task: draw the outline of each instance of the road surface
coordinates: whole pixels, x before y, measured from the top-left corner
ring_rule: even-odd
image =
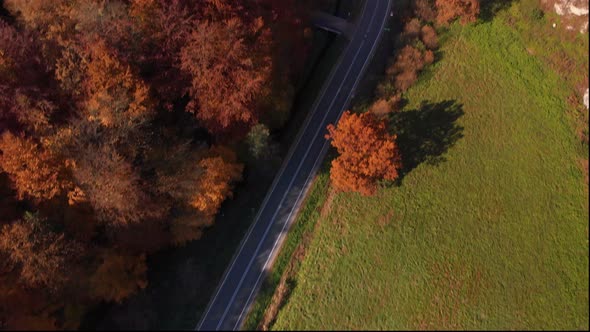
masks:
[[[255,221],[242,241],[202,317],[196,328],[200,330],[235,330],[239,329],[258,290],[279,248],[312,179],[315,175],[329,146],[329,142],[324,138],[328,124],[337,122],[344,110],[348,107],[349,101],[371,58],[390,13],[392,0],[366,0],[362,12],[347,46],[331,73],[298,135],[262,204]]]

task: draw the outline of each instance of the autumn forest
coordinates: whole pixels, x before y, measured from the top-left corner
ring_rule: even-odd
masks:
[[[205,0],[198,1],[136,0],[101,1],[97,0],[8,0],[0,1],[0,162],[0,329],[77,329],[86,310],[101,302],[120,302],[147,286],[146,255],[199,238],[204,228],[211,226],[222,203],[231,196],[235,186],[243,178],[244,166],[235,149],[246,138],[254,142],[251,154],[257,157],[269,130],[280,129],[288,118],[294,87],[307,51],[303,14],[309,2],[290,0],[273,1]]]

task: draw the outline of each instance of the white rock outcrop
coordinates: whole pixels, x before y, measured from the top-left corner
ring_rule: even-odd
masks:
[[[557,14],[564,17],[563,23],[567,30],[579,30],[580,33],[586,33],[588,30],[589,0],[542,0],[543,7],[547,9],[552,8],[555,12]]]
[[[589,13],[588,0],[558,0],[554,5],[555,10],[557,14],[562,16],[567,15],[574,15],[579,16],[588,15]]]

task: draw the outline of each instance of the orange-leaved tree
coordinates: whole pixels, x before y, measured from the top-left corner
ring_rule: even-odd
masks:
[[[331,143],[341,155],[332,162],[330,177],[335,187],[340,190],[347,192],[354,191],[366,196],[374,194],[379,180],[395,180],[398,176],[398,171],[401,167],[401,157],[395,141],[397,136],[388,134],[385,121],[379,119],[372,113],[355,114],[345,111],[337,126],[329,125],[327,139],[332,139]]]
[[[88,98],[86,102],[86,110],[88,119],[97,120],[106,127],[122,127],[130,130],[148,121],[153,112],[148,94],[148,88],[131,70],[129,66],[119,61],[114,51],[101,39],[88,46],[89,59],[86,72],[85,88]]]
[[[102,262],[90,279],[90,286],[92,296],[98,299],[120,303],[124,299],[140,289],[144,289],[148,283],[146,279],[147,267],[145,261],[145,255],[136,256],[123,254],[119,253],[115,250],[105,250],[103,253]]]
[[[45,200],[50,199],[61,193],[63,189],[69,185],[69,181],[66,178],[64,165],[53,155],[50,152],[43,149],[35,142],[31,139],[19,136],[16,136],[9,132],[6,132],[0,136],[0,171],[6,172],[13,183],[19,199],[22,199],[27,196],[37,200]]]
[[[72,172],[74,181],[78,188],[79,193],[75,193],[81,201],[87,200],[93,207],[99,219],[112,225],[123,226],[140,222],[146,219],[162,217],[162,208],[150,196],[137,169],[111,146],[104,145],[98,146],[89,145],[89,148],[84,151],[80,151],[78,158],[72,165]]]
[[[67,282],[69,263],[78,256],[82,248],[75,242],[65,239],[64,234],[53,232],[48,225],[47,221],[35,214],[26,214],[24,218],[2,227],[0,231],[0,253],[7,253],[9,262],[20,272],[20,282],[31,288],[41,287],[53,291],[57,291]]]
[[[269,78],[271,66],[269,57],[262,55],[258,56],[258,51],[249,46],[248,40],[255,39],[257,47],[265,47],[267,34],[262,27],[263,22],[259,21],[253,28],[247,29],[238,18],[234,18],[221,22],[203,22],[192,33],[186,45],[181,52],[181,68],[192,77],[191,100],[187,106],[189,111],[196,113],[197,117],[210,132],[217,135],[230,133],[235,135],[236,131],[244,131],[257,122],[258,116],[255,103],[264,84]],[[246,33],[252,29],[255,33]]]
[[[196,186],[199,190],[198,194],[193,197],[190,205],[196,209],[206,217],[213,218],[219,209],[223,201],[227,198],[232,196],[233,183],[241,180],[243,166],[237,162],[236,155],[230,150],[221,146],[211,147],[211,156],[203,159],[199,162],[199,166],[203,169],[203,173]]]

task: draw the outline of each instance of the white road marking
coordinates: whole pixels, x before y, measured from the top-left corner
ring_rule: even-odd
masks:
[[[281,233],[275,242],[271,251],[265,263],[261,272],[258,277],[256,282],[250,293],[248,298],[233,328],[234,331],[240,323],[245,310],[249,307],[249,303],[252,296],[257,288],[260,281],[261,277],[266,269],[269,262],[273,256],[276,246],[285,235],[284,231],[286,226],[291,223],[289,221],[291,218],[293,212],[297,210],[301,196],[305,192],[309,182],[313,174],[318,162],[322,159],[324,151],[328,143],[327,139],[322,148],[320,153],[314,162],[314,165],[304,185],[301,190],[295,203],[289,214],[281,232]],[[371,50],[361,69],[361,75],[356,79],[351,92],[355,89],[363,73],[368,62],[372,57],[374,50],[375,45],[380,38],[383,27],[387,21],[385,18],[379,30],[378,36],[373,43]],[[376,11],[374,11],[370,21],[372,22]],[[337,123],[342,114],[339,114],[338,118],[336,121]],[[364,40],[359,47],[361,50]],[[345,80],[348,75],[348,71],[345,77]],[[340,91],[340,88],[336,95],[337,96]],[[355,59],[358,54],[357,52]],[[347,101],[350,97],[350,94]]]
[[[305,192],[308,185],[310,179],[312,178],[313,172],[310,172],[301,191],[300,192],[290,213],[281,231],[281,233],[275,242],[271,251],[264,265],[262,270],[257,279],[254,286],[251,291],[245,304],[232,330],[236,330],[236,327],[241,324],[242,317],[249,305],[252,296],[257,288],[263,274],[266,269],[269,262],[273,256],[276,246],[285,235],[285,228],[289,223],[289,219],[291,218],[293,211],[297,210],[297,206],[299,205],[301,196]],[[320,156],[324,154],[327,146],[329,145],[327,139],[322,148],[320,154]],[[314,164],[312,170],[316,168],[318,162],[324,158],[318,158]]]
[[[250,260],[229,302],[215,330],[218,330],[233,303],[243,281],[250,270],[252,264],[257,257],[259,251],[269,231],[274,225],[274,221],[281,207],[300,171],[313,145],[314,144],[310,144],[300,162],[293,176],[279,202],[278,206],[273,215],[270,222],[262,236],[255,250],[254,254]],[[348,69],[331,103],[327,109],[330,110],[337,98],[353,66],[351,65]],[[317,138],[318,133],[324,128],[320,125],[315,132],[313,141]],[[326,112],[319,124],[323,124],[330,112]],[[353,64],[362,48],[359,47],[352,62]]]
[[[305,129],[301,130],[298,136],[296,144],[292,145],[286,160],[279,173],[275,178],[271,190],[263,202],[262,206],[257,215],[255,221],[242,241],[239,249],[237,253],[233,258],[230,266],[226,271],[222,282],[219,286],[213,299],[210,303],[203,318],[197,328],[199,330],[217,298],[219,293],[235,263],[236,259],[241,253],[245,244],[246,243],[259,219],[261,214],[266,207],[268,201],[274,191],[279,180],[282,175],[303,135],[309,126],[310,121],[316,113],[319,103],[323,98],[330,83],[333,78],[344,55],[348,49],[349,45],[343,54],[339,59],[337,64],[332,71],[328,80],[322,90],[321,97],[317,98],[312,112],[306,120]],[[293,212],[298,204],[301,196],[308,184],[312,171],[308,177],[295,203],[294,207],[291,211],[279,236],[275,242],[262,270],[257,279],[255,286],[252,290],[234,328],[239,324],[245,310],[248,306],[252,295],[257,286],[262,275],[275,250],[278,240],[284,237],[284,229],[288,224]],[[232,305],[238,290],[250,268],[253,261],[257,255],[261,245],[273,223],[272,222],[263,235],[262,240],[256,249],[256,253],[250,262],[236,290],[217,327],[217,330],[224,320],[228,310]],[[364,64],[361,73],[363,72],[366,65],[374,52],[374,46],[380,38],[382,29],[386,21],[384,20],[377,37],[373,44],[371,51]],[[287,190],[281,201],[277,210],[273,216],[274,219],[294,181],[293,179],[289,185]],[[358,50],[353,61],[344,78],[343,83],[348,75],[358,55]],[[341,84],[329,108],[331,108],[342,88]],[[303,162],[301,162],[296,170],[294,178],[298,175]],[[354,91],[360,79],[358,76],[351,91]],[[312,170],[315,169],[320,156],[323,156],[321,152],[315,162]],[[311,146],[306,150],[305,157],[301,160],[304,161],[310,150]],[[375,9],[370,21],[372,22],[375,15]],[[324,151],[327,141],[323,146],[321,151]],[[322,121],[323,122],[327,116],[327,112]],[[321,126],[316,133],[316,137],[321,128]]]
[[[323,98],[341,62],[348,47],[339,58],[336,64],[331,71],[328,79],[322,88],[322,91],[312,106],[312,112],[307,117],[302,127],[304,128],[298,134],[295,144],[292,144],[283,164],[274,179],[270,190],[267,194],[256,216],[253,224],[249,228],[247,233],[241,242],[238,250],[233,256],[229,267],[225,272],[221,282],[217,287],[217,289],[213,298],[208,305],[206,311],[196,329],[199,330],[204,322],[217,298],[222,287],[225,283],[228,275],[235,264],[237,258],[241,253],[245,244],[249,238],[259,219],[261,214],[265,208],[279,181],[294,152],[316,112],[320,102]]]

